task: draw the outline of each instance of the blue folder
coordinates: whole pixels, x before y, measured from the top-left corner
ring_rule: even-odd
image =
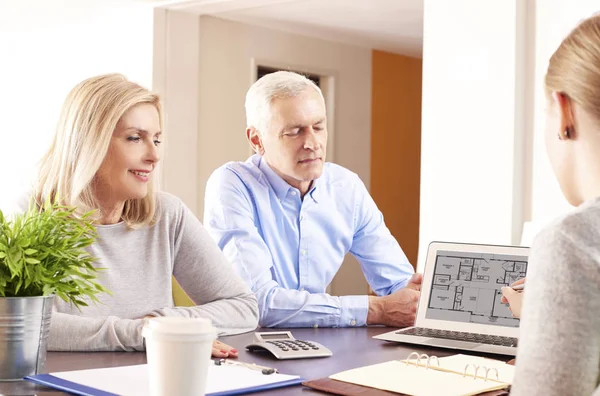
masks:
[[[119,396],[119,395],[65,380],[49,374],[39,374],[41,375],[26,376],[24,379],[32,382],[73,394],[83,396]],[[207,393],[206,396],[223,396],[244,394],[261,391],[298,385],[305,381],[301,378],[293,379],[269,384],[221,392]]]

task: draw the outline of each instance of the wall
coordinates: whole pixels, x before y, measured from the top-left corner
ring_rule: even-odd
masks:
[[[434,240],[507,244],[518,242],[523,221],[523,170],[525,137],[523,105],[526,71],[521,43],[526,42],[526,3],[518,0],[455,0],[451,2],[443,0],[425,0],[423,84],[420,230],[419,269],[423,269],[428,243]]]
[[[535,54],[536,58],[535,75],[535,121],[533,155],[532,216],[535,230],[537,230],[553,218],[572,209],[562,194],[553,173],[545,151],[544,137],[545,111],[546,101],[543,82],[549,59],[562,40],[577,24],[582,19],[600,11],[600,6],[597,0],[579,0],[575,2],[564,0],[536,0],[536,45]]]
[[[163,100],[165,113],[164,126],[165,133],[163,141],[164,154],[162,160],[162,189],[172,193],[181,198],[198,216],[197,203],[203,200],[203,195],[198,190],[198,145],[199,135],[198,131],[199,115],[199,56],[199,17],[194,14],[156,8],[154,14],[153,90],[158,92]]]
[[[572,209],[563,196],[552,171],[545,151],[544,134],[546,101],[543,82],[549,59],[562,40],[581,19],[600,11],[600,7],[595,0],[570,1],[566,0],[491,0],[485,3],[474,0],[459,0],[450,4],[440,0],[425,0],[423,124],[421,214],[419,264],[422,269],[427,243],[432,240],[441,239],[489,243],[530,244],[538,230],[557,216]]]
[[[165,93],[169,110],[182,109],[177,120],[172,114],[168,114],[167,124],[169,151],[163,164],[166,189],[182,198],[198,216],[202,216],[205,181],[215,168],[230,160],[245,160],[251,152],[245,137],[244,96],[253,81],[255,63],[309,72],[332,77],[333,96],[335,103],[335,115],[332,108],[328,109],[334,124],[330,131],[334,136],[334,144],[329,150],[337,163],[357,173],[368,187],[370,183],[371,50],[219,19],[208,16],[183,15],[174,11],[161,9],[156,11],[155,20],[158,25],[155,50],[157,54],[166,54],[168,62],[162,62],[155,57],[155,82],[158,90]],[[347,260],[331,286],[334,294],[361,294],[367,292],[367,286],[356,261],[352,258]],[[193,76],[192,67],[197,60],[196,77],[180,89],[171,89],[171,83],[183,84],[186,76]],[[178,151],[171,150],[174,146],[185,149],[185,157]],[[178,56],[170,57],[174,50]]]
[[[422,60],[405,56],[374,50],[372,56],[371,151],[371,193],[379,208],[383,213],[385,221],[393,236],[397,239],[411,263],[416,266],[417,260],[419,228],[420,172],[421,144],[421,110]]]
[[[138,2],[125,2],[106,0],[57,0],[50,2],[0,2],[0,86],[2,90],[0,97],[0,113],[2,120],[0,152],[0,178],[2,185],[0,192],[0,209],[9,210],[12,201],[29,187],[38,160],[49,146],[62,103],[70,89],[83,79],[102,73],[119,72],[150,88],[152,77],[152,37],[153,21],[151,5]]]

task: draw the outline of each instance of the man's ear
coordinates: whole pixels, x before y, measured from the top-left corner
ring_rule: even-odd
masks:
[[[248,127],[246,130],[246,135],[249,142],[254,152],[260,155],[264,155],[264,148],[262,143],[262,139],[258,130],[254,127]]]
[[[560,130],[558,134],[561,140],[571,139],[575,138],[575,124],[573,108],[573,104],[569,96],[560,92],[552,92],[552,99],[557,109],[560,121]]]

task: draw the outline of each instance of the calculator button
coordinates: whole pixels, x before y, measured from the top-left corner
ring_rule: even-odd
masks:
[[[309,348],[307,347],[302,347],[303,350],[309,350]]]
[[[291,349],[295,351],[298,351],[300,349],[297,347],[292,347]]]
[[[310,347],[314,350],[318,350],[319,348],[315,346]]]

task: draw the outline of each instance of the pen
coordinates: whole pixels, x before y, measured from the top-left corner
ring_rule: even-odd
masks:
[[[217,359],[213,361],[215,365],[220,365],[224,364],[242,366],[253,370],[257,370],[263,372],[261,373],[267,375],[269,374],[278,373],[277,369],[258,365],[254,363],[248,363],[226,359]]]
[[[516,291],[523,291],[525,286],[525,285],[523,282],[522,284],[511,286],[512,289]]]

